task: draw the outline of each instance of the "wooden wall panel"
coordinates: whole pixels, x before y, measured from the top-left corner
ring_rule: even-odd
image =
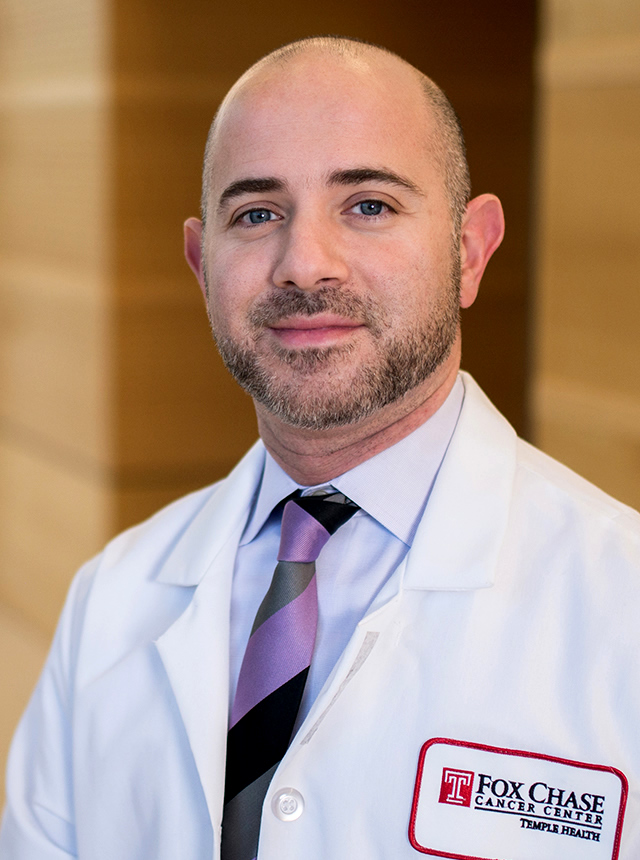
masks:
[[[69,585],[70,574],[95,553],[105,538],[105,524],[111,520],[110,506],[112,502],[109,481],[99,474],[92,477],[76,467],[76,463],[58,459],[48,451],[41,452],[37,444],[32,447],[25,445],[23,436],[17,436],[15,442],[6,436],[0,447],[0,556],[2,560],[2,576],[0,580],[0,600],[17,609],[36,626],[48,633],[53,630]]]
[[[109,332],[103,301],[90,296],[91,277],[84,277],[88,295],[82,297],[56,292],[56,284],[63,278],[66,284],[75,279],[58,272],[8,267],[0,269],[2,284],[0,295],[0,428],[22,438],[26,447],[38,445],[42,452],[49,450],[71,461],[77,460],[84,469],[95,469],[108,464],[108,442],[109,430],[107,365],[110,353],[106,342]]]
[[[170,492],[174,487],[174,498],[187,489],[194,489],[226,475],[256,439],[257,432],[252,403],[226,372],[212,342],[202,301],[194,278],[193,290],[199,294],[195,306],[185,302],[141,302],[121,310],[118,321],[116,361],[113,368],[117,389],[117,413],[114,417],[114,448],[119,454],[113,470],[119,492],[128,493],[126,508],[133,519],[121,519],[117,525],[124,527],[157,510],[155,491]],[[131,508],[133,498],[148,498],[149,504],[136,511]]]
[[[636,3],[619,0],[609,3],[588,0],[580,10],[567,0],[548,0],[548,36],[542,57],[539,290],[536,303],[536,371],[533,392],[536,441],[549,452],[629,504],[640,508],[640,293],[637,288],[640,265],[640,215],[636,204],[640,193],[640,13]]]
[[[0,131],[0,180],[2,184],[3,204],[0,208],[0,250],[3,260],[44,265],[53,268],[88,268],[93,270],[105,262],[105,200],[108,169],[106,138],[104,92],[96,85],[78,86],[72,81],[51,86],[44,82],[41,87],[0,86],[0,109],[3,119]]]

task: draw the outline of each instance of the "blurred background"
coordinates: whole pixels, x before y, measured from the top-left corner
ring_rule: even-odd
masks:
[[[224,92],[248,65],[285,41],[322,32],[352,35],[390,47],[433,77],[451,97],[466,130],[474,192],[495,191],[504,202],[508,227],[505,243],[489,266],[478,301],[463,317],[464,364],[522,434],[627,503],[640,508],[640,166],[640,4],[632,0],[336,0],[304,5],[299,0],[158,2],[154,0],[0,0],[0,766],[2,770],[11,733],[38,674],[71,577],[109,538],[174,498],[225,475],[257,436],[251,403],[226,375],[212,345],[199,289],[182,258],[181,224],[198,212],[201,158],[209,122]]]

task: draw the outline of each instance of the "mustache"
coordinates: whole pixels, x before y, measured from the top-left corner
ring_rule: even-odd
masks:
[[[249,323],[255,328],[262,328],[271,326],[283,319],[293,316],[312,316],[322,313],[332,313],[365,325],[376,334],[381,332],[386,327],[383,315],[377,305],[369,298],[363,298],[347,289],[336,290],[332,287],[322,287],[317,290],[309,292],[298,290],[287,290],[267,295],[250,309],[247,316]]]

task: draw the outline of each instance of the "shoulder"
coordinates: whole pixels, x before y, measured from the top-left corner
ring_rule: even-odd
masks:
[[[571,571],[579,578],[591,573],[600,581],[605,569],[620,581],[624,579],[637,590],[640,585],[640,514],[601,490],[565,466],[516,436],[515,432],[473,381],[465,375],[465,401],[459,424],[460,438],[455,448],[453,439],[451,447],[465,467],[462,474],[459,465],[453,470],[459,478],[453,485],[457,492],[456,503],[463,511],[469,508],[466,533],[472,534],[482,528],[485,539],[512,569],[531,570],[539,578],[541,571]]]
[[[144,589],[147,593],[167,590],[155,588],[157,584],[182,586],[197,585],[221,546],[242,528],[259,482],[264,462],[264,448],[257,443],[226,478],[176,500],[143,522],[130,528],[113,538],[98,556],[83,569],[80,576],[91,581],[83,590],[96,591],[111,595],[111,599],[134,598],[134,593]]]
[[[70,676],[78,672],[78,677],[91,678],[138,648],[156,640],[183,612],[191,599],[194,587],[212,570],[212,561],[222,555],[221,551],[239,538],[261,474],[264,456],[260,446],[255,446],[225,479],[178,499],[145,521],[121,533],[108,543],[101,553],[79,570],[72,584],[58,628],[58,638]],[[218,564],[214,569],[215,577],[229,574],[228,566]]]
[[[566,467],[525,442],[519,441],[508,544],[514,551],[506,557],[518,557],[521,569],[532,573],[532,587],[544,590],[543,581],[554,589],[562,588],[574,596],[572,600],[582,606],[591,605],[602,624],[609,625],[612,618],[624,629],[637,627],[636,611],[640,593],[640,514],[607,494]],[[515,543],[523,534],[527,537],[516,550]],[[630,612],[632,616],[624,625],[622,618]]]
[[[640,542],[640,513],[612,497],[567,467],[525,441],[518,438],[517,447],[517,462],[514,495],[521,493],[545,508],[556,517],[557,527],[567,526],[571,520],[579,519],[593,527],[605,528],[628,533],[630,538]]]
[[[144,558],[147,570],[161,567],[194,521],[211,502],[224,486],[225,481],[221,480],[191,493],[176,500],[163,508],[144,521],[118,534],[105,546],[99,557],[101,567],[113,567],[124,561],[135,562]]]
[[[513,481],[511,491],[504,494],[514,504],[530,501],[533,506],[552,508],[557,516],[561,510],[568,514],[571,510],[577,515],[606,523],[616,524],[633,532],[640,532],[640,514],[603,491],[567,467],[516,435],[514,430],[468,374],[462,374],[465,385],[465,401],[460,422],[465,441],[465,450],[469,449],[475,457],[476,468],[482,470],[482,464],[478,463],[479,455],[493,467],[493,475],[487,470],[487,485],[496,483],[500,475],[510,475]]]
[[[264,449],[261,443],[256,443],[226,478],[183,497],[170,504],[145,521],[118,535],[105,548],[100,557],[100,568],[116,568],[122,565],[144,571],[146,578],[152,579],[166,567],[179,559],[183,563],[187,557],[195,561],[196,554],[206,553],[208,548],[214,551],[221,538],[238,528],[245,520],[261,476],[264,463]],[[178,584],[196,584],[182,581]]]
[[[167,506],[145,521],[121,533],[108,543],[102,551],[79,570],[73,579],[56,632],[58,647],[69,677],[75,674],[77,661],[81,651],[87,654],[91,667],[110,665],[140,639],[148,641],[160,634],[170,619],[183,609],[179,592],[188,593],[190,589],[167,588],[159,583],[159,576],[194,522],[223,486],[223,481],[188,495]]]

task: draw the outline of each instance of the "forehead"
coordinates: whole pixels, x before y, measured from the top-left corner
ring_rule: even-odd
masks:
[[[212,142],[209,164],[211,193],[215,195],[222,186],[241,178],[256,176],[281,176],[293,183],[323,178],[335,170],[364,164],[394,170],[413,179],[417,183],[431,181],[436,170],[430,144],[435,128],[418,79],[412,68],[386,58],[375,64],[362,60],[336,61],[333,57],[317,56],[289,62],[282,66],[256,71],[233,92],[221,110]]]

